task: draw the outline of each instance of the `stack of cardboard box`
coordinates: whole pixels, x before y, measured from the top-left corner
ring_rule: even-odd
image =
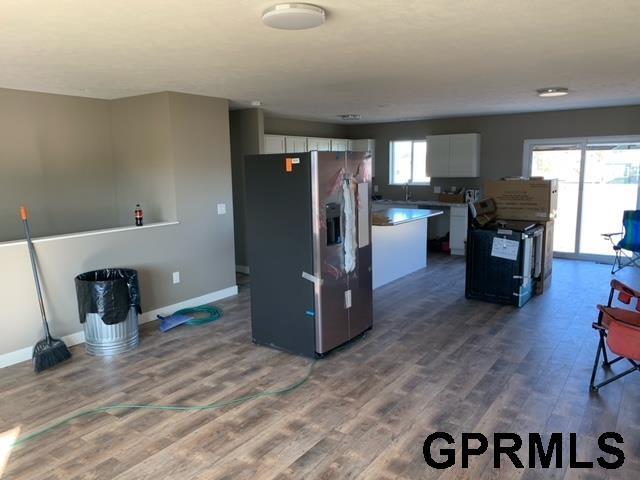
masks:
[[[508,178],[503,180],[493,181],[488,181],[485,186],[485,197],[493,198],[497,207],[496,218],[502,220],[534,221],[544,227],[542,267],[541,274],[536,287],[536,293],[540,294],[549,288],[552,274],[554,220],[557,214],[557,205],[558,183],[556,179],[548,180],[540,178]]]

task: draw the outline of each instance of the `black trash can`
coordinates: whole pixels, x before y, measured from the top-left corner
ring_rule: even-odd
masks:
[[[139,342],[138,316],[141,312],[138,279],[138,274],[136,270],[123,268],[109,268],[84,273],[76,276],[75,281],[80,321],[84,329],[86,351],[91,355],[101,356],[119,354],[135,348]]]

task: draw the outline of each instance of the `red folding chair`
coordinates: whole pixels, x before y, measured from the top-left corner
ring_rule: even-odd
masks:
[[[640,371],[640,330],[640,292],[631,288],[617,280],[612,280],[608,304],[606,306],[598,305],[599,314],[598,321],[591,324],[599,333],[599,342],[590,383],[590,389],[594,391],[635,371]],[[631,364],[631,368],[623,372],[605,380],[598,384],[594,384],[601,352],[603,356],[603,368],[607,369],[615,363],[621,360],[626,360]],[[614,298],[617,292],[617,300],[629,306],[635,299],[635,310],[613,306]],[[607,347],[617,358],[609,360],[607,353]]]

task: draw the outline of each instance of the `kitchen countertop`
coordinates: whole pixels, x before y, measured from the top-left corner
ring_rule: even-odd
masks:
[[[443,211],[439,210],[405,208],[404,208],[388,208],[384,209],[373,211],[373,226],[393,226],[401,224],[424,219],[443,214]],[[386,217],[387,222],[381,219]]]
[[[385,199],[379,200],[373,202],[374,206],[378,207],[383,206],[386,204],[404,204],[408,206],[421,205],[426,206],[449,207],[459,207],[466,206],[466,203],[455,203],[443,202],[435,200],[411,200],[407,201],[403,200],[398,200]]]

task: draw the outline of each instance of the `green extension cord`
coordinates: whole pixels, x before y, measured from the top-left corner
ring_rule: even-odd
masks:
[[[280,395],[293,391],[304,385],[308,381],[312,374],[315,364],[314,360],[310,365],[306,375],[301,380],[280,389],[264,391],[256,394],[244,396],[238,398],[197,406],[169,405],[141,404],[115,404],[88,410],[75,414],[49,426],[36,431],[13,442],[12,446],[19,446],[46,434],[78,418],[107,412],[112,410],[131,409],[161,410],[170,411],[180,411],[184,412],[193,411],[201,411],[221,408],[226,406],[239,405],[254,400],[265,397]]]
[[[203,317],[195,317],[191,320],[188,321],[184,324],[192,326],[197,326],[207,324],[217,320],[222,317],[223,313],[219,307],[203,305],[196,307],[182,309],[175,312],[174,311],[174,315],[186,315],[202,313],[207,315]]]

